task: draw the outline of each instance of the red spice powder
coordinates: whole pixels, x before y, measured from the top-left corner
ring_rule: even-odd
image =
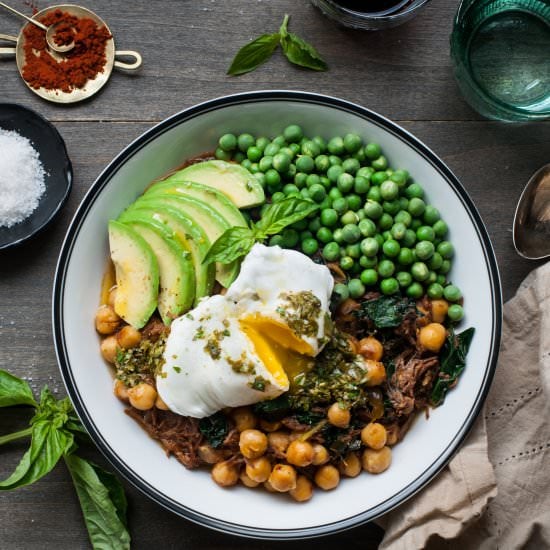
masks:
[[[58,62],[49,52],[46,41],[45,32],[34,25],[28,24],[24,31],[24,44],[25,62],[22,72],[23,78],[28,82],[30,86],[37,89],[42,87],[49,90],[60,90],[64,92],[70,92],[76,88],[83,88],[88,80],[94,79],[104,68],[107,61],[106,54],[106,43],[112,36],[104,26],[100,27],[90,18],[80,18],[58,9],[40,18],[40,22],[48,26],[60,23],[54,39],[58,45],[68,44],[74,40],[75,47],[64,55],[62,60]]]

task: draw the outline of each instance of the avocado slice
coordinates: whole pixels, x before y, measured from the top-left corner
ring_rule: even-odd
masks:
[[[195,294],[195,273],[191,254],[187,247],[187,242],[179,239],[172,230],[152,219],[148,214],[136,209],[132,211],[126,211],[119,217],[119,221],[131,228],[147,242],[155,254],[158,262],[160,288],[158,296],[158,310],[163,321],[167,326],[172,320],[191,308]]]
[[[225,195],[239,208],[247,208],[263,204],[265,200],[265,194],[260,184],[250,172],[239,164],[218,160],[209,160],[191,165],[171,175],[168,179],[175,183],[190,181],[200,183],[215,188]]]
[[[108,225],[109,242],[111,259],[115,267],[117,290],[114,308],[116,313],[132,326],[138,329],[142,328],[147,322],[157,306],[159,279],[159,269],[156,257],[148,243],[137,233],[129,227],[121,223],[111,220]]]
[[[146,191],[145,196],[149,197],[156,196],[160,194],[173,195],[187,195],[198,199],[206,203],[213,208],[231,224],[234,226],[239,226],[243,227],[247,225],[245,218],[240,211],[228,197],[213,187],[199,183],[190,181],[174,181],[170,177],[160,182],[156,183]]]
[[[194,220],[203,229],[211,243],[215,242],[224,232],[233,226],[215,210],[206,203],[195,198],[184,195],[160,195],[155,197],[155,202],[160,206],[170,206],[176,209],[186,216]],[[237,276],[239,272],[240,264],[239,260],[228,264],[222,264],[216,263],[215,267],[216,271],[216,280],[223,286],[227,288],[234,280]],[[139,208],[141,204],[145,203],[149,200],[145,194],[126,210],[134,208]]]
[[[215,279],[215,264],[202,264],[202,260],[210,247],[210,243],[203,229],[190,218],[171,206],[161,206],[152,198],[148,201],[142,201],[139,206],[135,211],[145,213],[157,222],[163,224],[172,230],[180,240],[186,241],[191,254],[195,272],[195,294],[194,305],[197,305],[200,298],[211,295]]]

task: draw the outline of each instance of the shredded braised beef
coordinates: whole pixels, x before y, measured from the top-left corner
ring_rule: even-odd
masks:
[[[166,326],[160,319],[156,317],[152,317],[151,319],[142,330],[142,337],[151,341],[156,342],[159,337],[163,335],[167,335],[169,331],[169,327]]]

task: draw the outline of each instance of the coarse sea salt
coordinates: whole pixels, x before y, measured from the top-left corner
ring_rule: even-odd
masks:
[[[15,131],[10,131],[0,128],[0,227],[11,227],[16,224],[23,221],[31,215],[37,207],[40,199],[45,191],[45,172],[38,153],[34,148],[29,140]]]

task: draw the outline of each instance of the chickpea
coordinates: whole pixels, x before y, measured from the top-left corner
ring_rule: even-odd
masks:
[[[247,458],[252,459],[257,458],[263,455],[267,449],[268,441],[267,436],[261,431],[253,429],[247,429],[240,433],[239,447],[242,454]]]
[[[246,466],[246,473],[249,478],[255,482],[260,483],[267,481],[271,473],[272,468],[270,462],[268,458],[264,456],[254,459],[248,460]]]
[[[140,383],[135,386],[127,390],[130,403],[134,408],[141,410],[148,410],[154,406],[157,396],[157,390],[149,384],[145,383]]]
[[[349,346],[350,346],[352,353],[356,354],[359,353],[359,344],[358,339],[354,337],[349,335],[347,337]]]
[[[297,476],[296,471],[292,466],[285,464],[276,464],[273,469],[269,477],[268,482],[276,492],[287,492],[296,488]]]
[[[327,417],[330,424],[339,428],[344,428],[348,427],[351,419],[351,414],[349,409],[341,407],[339,403],[335,401],[329,408],[327,413]]]
[[[265,489],[269,492],[273,493],[277,492],[273,487],[269,481],[269,480],[265,482],[264,481],[263,485]]]
[[[374,361],[380,361],[383,355],[383,347],[381,342],[377,339],[373,337],[367,337],[359,340],[359,346],[358,353],[364,356],[366,359],[370,359]]]
[[[367,372],[367,377],[368,379],[366,385],[369,386],[376,386],[381,384],[385,381],[386,377],[386,373],[385,368],[382,362],[366,359],[364,362],[364,367]]]
[[[444,326],[439,323],[430,323],[420,329],[418,338],[421,345],[428,350],[435,353],[439,352],[445,341],[446,335],[446,330]]]
[[[260,428],[265,432],[274,432],[280,429],[282,424],[278,421],[274,421],[272,422],[265,420],[261,419],[260,422]]]
[[[253,488],[258,486],[259,484],[258,482],[254,481],[247,475],[245,471],[242,471],[239,476],[241,481],[246,487]]]
[[[446,317],[449,306],[448,301],[441,299],[436,299],[431,301],[431,310],[432,318],[433,322],[439,323],[443,323]]]
[[[126,325],[119,330],[116,336],[118,343],[121,348],[127,349],[135,347],[141,342],[141,333],[136,329],[130,325]]]
[[[343,459],[340,463],[338,467],[340,474],[344,475],[348,477],[356,477],[361,473],[362,469],[362,465],[358,455],[353,452],[349,452]]]
[[[323,445],[319,444],[313,444],[314,454],[312,464],[317,466],[327,463],[330,457],[328,450]]]
[[[121,380],[117,379],[114,382],[114,384],[113,391],[116,397],[125,402],[128,402],[129,398],[128,391],[129,389]]]
[[[214,481],[219,485],[223,487],[227,487],[235,485],[239,479],[239,471],[236,465],[227,461],[219,462],[214,465],[211,472],[211,476]]]
[[[223,451],[212,448],[209,444],[203,444],[198,447],[198,454],[201,459],[205,462],[209,464],[215,464],[223,461],[225,458]]]
[[[387,437],[386,445],[390,446],[394,445],[398,442],[399,434],[399,427],[395,424],[393,424],[386,427]]]
[[[170,410],[168,406],[159,395],[158,395],[155,401],[155,407],[158,409],[166,411]]]
[[[109,291],[107,303],[110,307],[114,309],[115,305],[117,289],[116,285],[112,287]]]
[[[370,473],[375,474],[381,473],[389,467],[391,463],[392,453],[389,447],[386,446],[379,450],[367,449],[363,451],[362,462],[363,469]]]
[[[276,452],[284,454],[288,447],[290,442],[290,438],[289,434],[281,431],[277,431],[268,434],[268,442],[269,448]]]
[[[315,474],[314,478],[315,482],[321,489],[325,490],[329,490],[333,489],[338,486],[340,479],[340,475],[336,467],[332,465],[327,464],[320,467]]]
[[[119,325],[120,321],[120,317],[115,313],[114,309],[107,305],[103,305],[98,308],[96,314],[95,321],[95,325],[97,332],[101,334],[108,335],[114,333],[117,329]]]
[[[297,440],[291,442],[286,453],[286,458],[289,463],[300,467],[304,467],[312,463],[314,456],[314,450],[311,443],[297,439]]]
[[[240,407],[235,409],[230,413],[236,425],[236,429],[241,432],[247,429],[251,429],[255,427],[257,423],[257,419],[249,407]]]
[[[298,502],[304,502],[310,500],[313,495],[313,483],[306,477],[300,474],[296,481],[296,487],[288,492],[292,498]]]
[[[117,338],[113,334],[103,339],[100,345],[100,350],[103,357],[107,362],[111,363],[115,362],[118,346]]]
[[[371,423],[364,427],[361,432],[361,439],[363,444],[373,449],[378,450],[382,448],[386,445],[387,439],[387,433],[385,428],[382,424],[378,423]]]

